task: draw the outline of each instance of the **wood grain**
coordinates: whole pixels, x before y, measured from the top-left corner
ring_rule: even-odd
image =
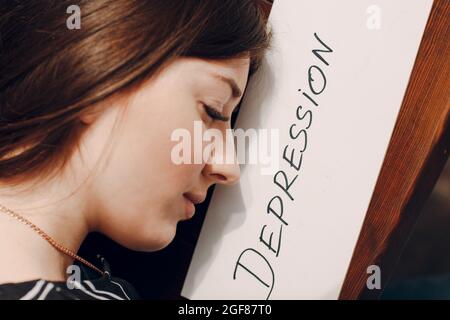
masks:
[[[449,39],[449,24],[450,0],[435,0],[424,34],[401,108],[364,222],[340,295],[340,299],[375,299],[380,295],[392,272],[407,238],[448,158],[450,140],[449,129],[449,92],[450,84],[448,43]],[[374,264],[381,267],[382,290],[370,290],[366,289],[367,267]]]

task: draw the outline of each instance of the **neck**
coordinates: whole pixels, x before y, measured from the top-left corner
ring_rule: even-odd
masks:
[[[52,184],[35,189],[31,192],[21,193],[5,196],[10,190],[0,186],[0,204],[13,211],[33,223],[59,244],[76,253],[91,228],[86,213],[86,206],[80,206],[83,202],[82,192],[68,194],[67,189],[60,184]],[[52,281],[64,281],[67,277],[67,269],[74,261],[71,257],[59,251],[29,226],[5,213],[0,211],[0,258],[2,262],[0,266],[0,283],[22,282],[30,280],[41,279]]]

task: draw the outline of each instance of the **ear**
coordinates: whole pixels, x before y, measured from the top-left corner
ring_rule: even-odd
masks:
[[[85,125],[90,125],[98,118],[99,114],[98,112],[94,111],[88,111],[83,113],[82,113],[79,118],[81,123],[82,123]]]
[[[117,96],[113,94],[112,96],[103,100],[99,101],[83,110],[79,116],[79,121],[84,125],[90,125],[99,118],[104,111],[108,108],[112,107],[118,101],[116,97]]]

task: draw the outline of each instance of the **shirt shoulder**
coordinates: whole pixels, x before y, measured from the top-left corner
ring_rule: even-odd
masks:
[[[38,279],[24,282],[0,284],[0,300],[135,300],[140,298],[134,287],[126,280],[116,277],[111,276],[109,267],[104,268],[105,273],[100,277],[95,277],[91,271],[81,266],[79,266],[82,271],[80,279],[76,280],[75,277],[71,277],[66,281],[50,281],[42,279]]]
[[[104,276],[94,280],[70,281],[49,281],[41,279],[17,283],[8,283],[0,285],[0,300],[134,300],[139,299],[139,296],[131,284],[122,279],[113,277]]]

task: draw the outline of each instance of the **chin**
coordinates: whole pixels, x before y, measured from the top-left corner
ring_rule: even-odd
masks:
[[[176,226],[168,226],[164,228],[160,228],[159,230],[152,230],[141,233],[132,233],[126,242],[121,244],[129,249],[136,251],[145,252],[152,252],[160,250],[165,248],[172,242],[175,237],[176,233]]]

